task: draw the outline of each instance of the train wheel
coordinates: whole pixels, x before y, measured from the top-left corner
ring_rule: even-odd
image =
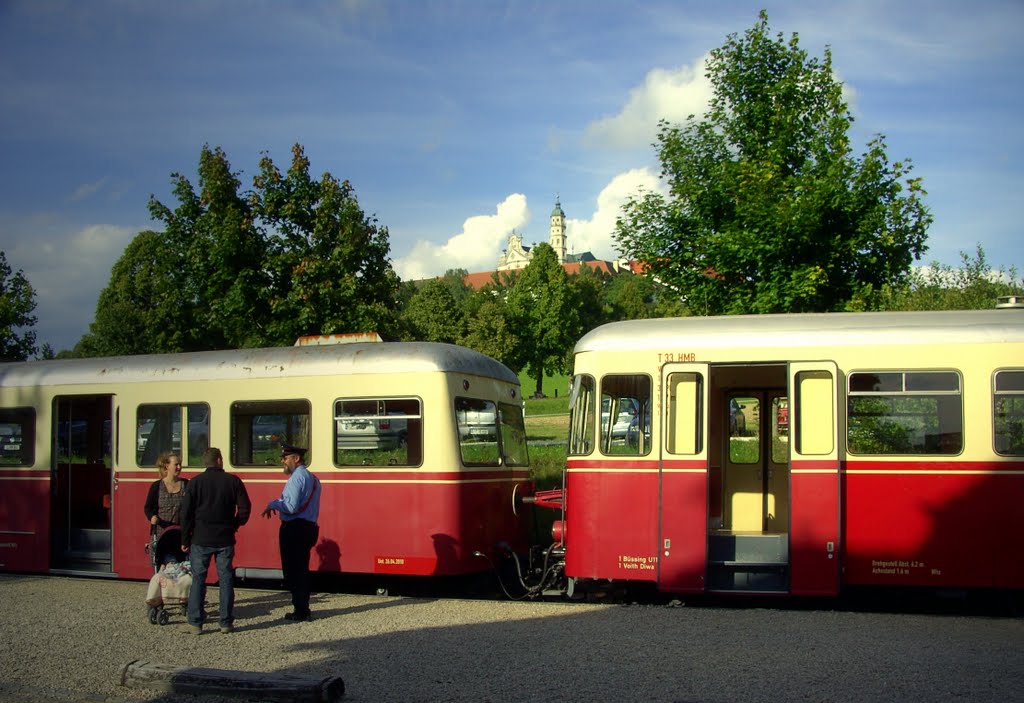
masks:
[[[158,619],[159,625],[163,626],[169,624],[169,616],[168,612],[163,608],[159,613]]]
[[[389,592],[388,588],[384,587],[379,587],[381,588],[377,588],[376,593],[377,596],[388,596]]]
[[[153,606],[149,606],[148,611],[148,617],[150,624],[157,624],[158,614],[157,608]]]

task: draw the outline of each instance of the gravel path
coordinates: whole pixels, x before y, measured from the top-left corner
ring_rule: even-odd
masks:
[[[219,702],[218,697],[169,694],[118,685],[120,672],[131,661],[316,677],[341,676],[352,703],[392,701],[663,701],[667,703],[737,703],[747,701],[929,701],[1024,701],[1024,619],[1008,617],[882,614],[820,610],[741,609],[436,600],[334,594],[314,596],[315,622],[287,623],[281,619],[290,602],[280,591],[237,589],[235,634],[209,631],[198,637],[185,632],[180,614],[167,627],[149,625],[144,611],[145,583],[0,574],[0,703],[88,701],[119,703],[141,701]],[[217,589],[208,592],[208,606],[216,610]]]

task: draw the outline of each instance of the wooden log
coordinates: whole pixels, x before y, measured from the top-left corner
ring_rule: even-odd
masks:
[[[277,700],[301,703],[337,703],[344,695],[345,688],[342,678],[334,676],[318,679],[280,674],[272,674],[257,672],[233,671],[168,665],[140,660],[135,660],[126,664],[121,673],[121,685],[196,695],[207,694],[264,700]]]

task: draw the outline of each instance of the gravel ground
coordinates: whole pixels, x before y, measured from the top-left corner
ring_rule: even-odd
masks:
[[[285,592],[239,588],[236,592],[236,633],[224,635],[209,630],[199,637],[184,632],[184,618],[176,613],[168,627],[149,625],[143,603],[145,583],[0,574],[0,703],[87,701],[117,703],[144,701],[222,702],[225,698],[164,693],[120,685],[120,671],[131,661],[320,678],[339,675],[346,683],[346,701],[663,701],[667,703],[713,703],[817,701],[1024,701],[1024,622],[1021,618],[745,608],[637,606],[440,600],[333,594],[314,595],[314,622],[286,623],[282,618],[290,603]],[[216,610],[217,588],[208,591],[208,608]]]

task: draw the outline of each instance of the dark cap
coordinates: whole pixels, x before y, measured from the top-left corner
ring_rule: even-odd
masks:
[[[282,447],[281,456],[283,457],[287,455],[297,455],[303,457],[307,450],[303,448],[287,444],[283,444]]]

